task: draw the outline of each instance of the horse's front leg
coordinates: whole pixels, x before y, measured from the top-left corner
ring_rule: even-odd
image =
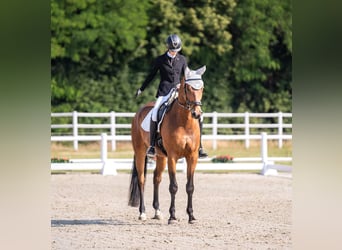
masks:
[[[166,158],[157,156],[156,165],[154,172],[154,176],[153,181],[154,186],[153,205],[152,203],[154,210],[155,208],[155,216],[152,218],[155,219],[162,219],[162,214],[160,210],[159,203],[159,186],[162,179],[162,174],[166,166]]]
[[[170,182],[169,186],[169,190],[171,197],[171,202],[169,210],[170,216],[168,223],[171,224],[178,221],[177,220],[175,214],[175,197],[178,190],[178,186],[176,178],[176,159],[169,157],[168,160],[168,170]]]
[[[196,157],[191,157],[186,159],[187,161],[187,178],[186,191],[188,196],[187,207],[187,212],[189,217],[189,221],[187,221],[191,224],[193,224],[196,220],[193,214],[193,208],[192,201],[194,189],[194,174],[197,162],[197,157],[195,156]]]

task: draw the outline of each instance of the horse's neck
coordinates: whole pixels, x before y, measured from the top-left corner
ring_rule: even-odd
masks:
[[[185,127],[187,124],[191,124],[194,120],[194,119],[191,114],[191,111],[182,106],[184,105],[177,102],[180,100],[176,100],[176,101],[174,104],[170,113],[173,113],[171,117],[172,117],[174,123],[176,123]]]
[[[178,91],[178,94],[177,101],[183,105],[187,104],[186,103],[185,90],[182,86]]]

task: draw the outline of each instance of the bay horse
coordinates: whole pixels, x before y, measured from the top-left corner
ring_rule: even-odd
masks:
[[[201,76],[206,71],[206,65],[196,70],[186,69],[178,90],[178,96],[172,104],[165,115],[159,130],[159,135],[162,139],[162,145],[156,142],[156,165],[153,175],[153,207],[155,211],[154,219],[162,219],[162,215],[159,206],[159,185],[162,179],[162,174],[165,169],[167,163],[169,178],[169,190],[171,197],[171,202],[169,210],[170,216],[168,222],[170,224],[177,222],[175,211],[175,198],[178,188],[176,177],[176,164],[179,159],[184,157],[186,160],[187,184],[186,182],[187,202],[187,213],[189,217],[188,223],[192,224],[196,220],[193,214],[192,198],[194,190],[194,174],[198,159],[198,154],[200,142],[200,133],[199,120],[202,113],[201,106],[204,84]],[[149,145],[149,133],[144,130],[141,125],[145,117],[153,107],[154,102],[150,102],[141,108],[135,115],[132,121],[131,128],[131,136],[134,153],[128,204],[134,207],[139,207],[139,220],[146,221],[144,198],[144,189],[147,166],[147,159],[146,152]]]

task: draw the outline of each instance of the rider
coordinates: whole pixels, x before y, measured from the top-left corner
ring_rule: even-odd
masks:
[[[167,39],[166,42],[168,50],[163,54],[157,57],[154,62],[151,70],[147,77],[140,88],[136,91],[136,97],[140,95],[148,85],[154,78],[159,70],[160,76],[160,81],[156,95],[157,100],[156,101],[152,113],[150,125],[150,146],[147,151],[147,157],[155,157],[155,145],[157,125],[157,116],[158,110],[160,106],[165,98],[169,93],[172,88],[179,88],[182,74],[183,76],[187,65],[186,58],[182,55],[178,53],[181,49],[182,43],[180,37],[176,34],[170,34]],[[199,157],[204,158],[209,155],[204,151],[202,147],[201,138],[200,139]],[[200,130],[201,135],[202,133],[202,122],[199,118]]]

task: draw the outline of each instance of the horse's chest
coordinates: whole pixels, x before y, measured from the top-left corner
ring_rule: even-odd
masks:
[[[191,141],[195,140],[195,138],[194,134],[184,134],[183,139],[187,141]]]
[[[196,126],[197,124],[193,123],[182,126],[177,126],[179,127],[173,129],[171,128],[162,130],[162,135],[163,139],[167,140],[170,144],[171,145],[181,147],[188,146],[192,147],[197,145],[196,144],[199,140],[199,130]]]
[[[182,142],[183,143],[188,144],[192,144],[196,142],[198,138],[197,132],[196,134],[193,130],[186,130],[180,138]]]

